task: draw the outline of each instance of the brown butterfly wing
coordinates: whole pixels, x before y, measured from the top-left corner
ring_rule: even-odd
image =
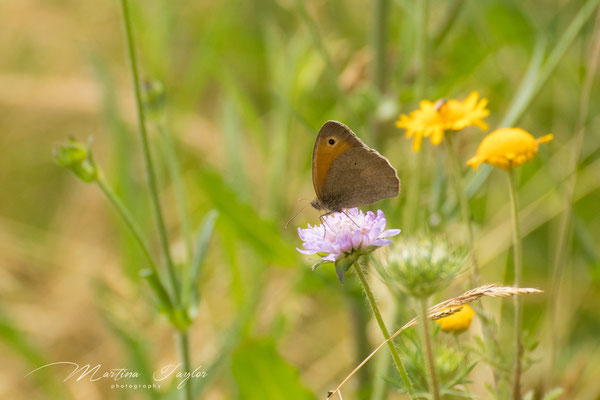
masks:
[[[363,147],[350,148],[335,159],[327,175],[322,191],[321,201],[329,210],[338,211],[344,208],[356,207],[371,204],[383,199],[397,196],[400,189],[400,182],[396,171],[385,158],[375,151],[363,145]]]
[[[348,149],[365,147],[364,143],[345,125],[336,121],[329,121],[324,124],[320,130],[314,145],[312,161],[313,183],[318,200],[322,200],[322,192],[328,172],[336,159]]]
[[[368,147],[344,124],[334,121],[328,121],[323,126],[318,134],[313,152],[313,182],[318,201],[313,202],[313,206],[333,211],[340,211],[341,209],[371,204],[385,198],[394,197],[398,195],[400,184],[396,171],[383,156]]]

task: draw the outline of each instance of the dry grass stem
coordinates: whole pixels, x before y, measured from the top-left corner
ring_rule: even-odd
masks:
[[[436,320],[453,314],[460,311],[462,305],[470,303],[484,297],[508,297],[525,294],[538,293],[542,293],[542,290],[533,288],[518,288],[507,286],[496,286],[496,284],[487,284],[468,291],[456,297],[446,300],[431,307],[428,311],[428,315],[431,320]],[[393,340],[397,336],[406,329],[417,324],[417,318],[413,318],[399,329],[386,340],[379,345],[339,384],[337,388],[328,392],[327,399],[331,399],[335,393],[339,393],[341,387],[389,341]]]

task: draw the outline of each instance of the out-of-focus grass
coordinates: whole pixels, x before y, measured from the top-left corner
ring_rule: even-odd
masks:
[[[328,119],[343,120],[371,145],[375,143],[398,170],[404,188],[409,187],[411,146],[391,124],[399,112],[409,112],[418,100],[413,91],[416,76],[414,2],[389,1],[386,86],[381,94],[372,84],[372,4],[336,1],[175,2],[133,2],[143,77],[163,82],[166,92],[166,129],[172,134],[186,192],[189,230],[196,233],[210,208],[220,213],[204,267],[198,318],[190,333],[193,365],[204,365],[210,377],[198,383],[205,398],[236,398],[248,387],[243,365],[257,351],[277,365],[291,364],[301,375],[283,374],[320,397],[360,360],[353,338],[364,334],[375,342],[380,338],[370,324],[362,333],[353,329],[348,299],[329,268],[310,272],[308,262],[295,255],[295,226],[317,221],[318,214],[307,207],[286,231],[283,224],[313,196],[309,160],[317,128]],[[51,148],[70,134],[84,140],[93,135],[96,158],[150,237],[155,238],[146,195],[118,5],[114,1],[30,0],[0,3],[0,176],[0,302],[6,316],[0,351],[0,398],[61,397],[66,390],[75,398],[145,398],[154,393],[114,392],[105,385],[82,381],[56,386],[58,372],[36,380],[24,378],[34,362],[68,360],[111,367],[150,368],[177,360],[167,325],[152,311],[150,297],[135,272],[145,267],[136,246],[95,189],[80,184],[52,163]],[[464,1],[448,33],[430,46],[424,97],[434,100],[443,96],[460,97],[475,89],[490,100],[492,128],[519,116],[510,112],[514,99],[528,91],[533,74],[543,74],[558,43],[582,7],[583,1]],[[516,122],[539,136],[552,131],[556,138],[535,161],[521,168],[520,192],[524,241],[524,284],[548,289],[568,158],[573,141],[581,82],[585,73],[594,17],[584,24]],[[599,90],[591,91],[590,114],[575,193],[573,243],[561,293],[559,344],[555,384],[565,386],[569,398],[596,398],[600,392],[597,374],[600,290],[600,235]],[[470,189],[483,281],[501,282],[511,238],[504,178],[494,173]],[[425,144],[417,228],[456,237],[463,235],[456,201],[443,166],[443,150]],[[181,216],[167,162],[160,161],[161,194],[177,261],[185,258],[185,238],[177,236]],[[545,298],[531,298],[525,301],[525,330],[536,330],[544,326]],[[401,216],[407,193],[403,191],[399,198],[380,203],[392,227],[403,227]],[[456,138],[461,161],[471,155],[483,134],[472,129]],[[541,388],[544,368],[544,340],[536,354],[542,361],[525,375],[525,388]],[[429,31],[433,37],[442,25],[450,3],[432,0]],[[165,159],[157,130],[152,131],[155,157]],[[374,138],[370,129],[374,116],[379,116],[381,138]],[[110,288],[110,295],[99,297],[96,287]]]

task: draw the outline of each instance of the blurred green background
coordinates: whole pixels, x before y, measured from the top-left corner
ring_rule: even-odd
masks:
[[[180,1],[131,1],[143,79],[163,84],[166,96],[151,120],[152,149],[159,166],[161,197],[176,260],[185,259],[185,232],[196,232],[211,208],[219,212],[203,275],[197,319],[190,332],[192,365],[202,365],[209,376],[196,382],[199,399],[324,398],[382,339],[352,278],[342,287],[330,266],[310,271],[313,258],[299,256],[296,227],[318,222],[318,213],[308,207],[284,230],[287,220],[314,197],[310,168],[312,147],[319,128],[328,119],[343,121],[396,167],[404,188],[398,198],[375,205],[386,212],[389,228],[402,228],[406,238],[425,232],[461,238],[464,233],[443,150],[424,143],[416,223],[409,228],[403,210],[417,162],[410,143],[393,124],[399,114],[412,111],[420,99],[463,98],[474,89],[488,99],[492,129],[509,120],[538,136],[551,132],[556,136],[532,162],[520,168],[521,221],[524,238],[524,285],[549,290],[571,154],[575,146],[582,87],[595,39],[595,1],[567,0],[430,0],[427,30],[430,39],[425,66],[417,61],[417,1]],[[145,262],[131,237],[96,187],[82,183],[53,163],[52,149],[72,135],[82,141],[92,138],[95,157],[111,183],[158,248],[145,181],[119,3],[115,1],[25,0],[0,3],[0,398],[15,399],[58,398],[164,398],[168,384],[159,391],[111,390],[108,382],[62,381],[65,369],[48,369],[25,378],[26,373],[47,362],[64,361],[148,371],[178,360],[170,328],[154,308],[151,294],[137,275]],[[554,335],[559,344],[552,386],[563,386],[566,399],[597,399],[600,395],[600,256],[600,118],[600,92],[592,90],[574,197],[573,230],[559,298],[560,330],[547,330],[548,296],[525,297],[525,329],[542,342],[533,355],[538,362],[525,374],[524,388],[540,391],[546,377],[548,336]],[[483,282],[504,282],[511,238],[506,178],[496,170],[485,180],[466,169]],[[375,360],[345,387],[345,398],[367,398],[381,377],[375,373]],[[399,312],[398,326],[414,313],[394,300],[373,274],[373,283],[385,313]],[[473,128],[455,136],[461,161],[473,155],[484,134]],[[485,398],[486,367],[482,364],[473,371],[473,392]],[[169,136],[173,141],[183,182],[170,178]],[[175,195],[182,184],[187,195],[187,211],[178,208]],[[461,293],[467,280],[465,276],[438,299]],[[500,300],[486,300],[488,308],[499,309]],[[479,334],[477,324],[466,336]],[[389,398],[403,398],[392,389]],[[524,100],[523,112],[514,114]]]

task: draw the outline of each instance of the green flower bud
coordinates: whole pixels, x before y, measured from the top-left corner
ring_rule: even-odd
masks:
[[[144,100],[145,105],[150,112],[156,112],[162,110],[165,104],[166,97],[165,92],[164,86],[161,81],[155,80],[150,80],[144,82],[143,88]]]
[[[86,183],[91,183],[97,181],[98,177],[98,170],[97,166],[93,160],[91,152],[88,147],[72,138],[70,138],[68,143],[59,147],[55,150],[54,157],[57,164],[70,170],[78,177]]]
[[[466,252],[453,248],[447,241],[425,239],[401,243],[394,246],[388,254],[386,265],[382,274],[384,281],[395,289],[399,289],[416,298],[426,298],[448,286],[459,272],[465,267],[468,258]]]

